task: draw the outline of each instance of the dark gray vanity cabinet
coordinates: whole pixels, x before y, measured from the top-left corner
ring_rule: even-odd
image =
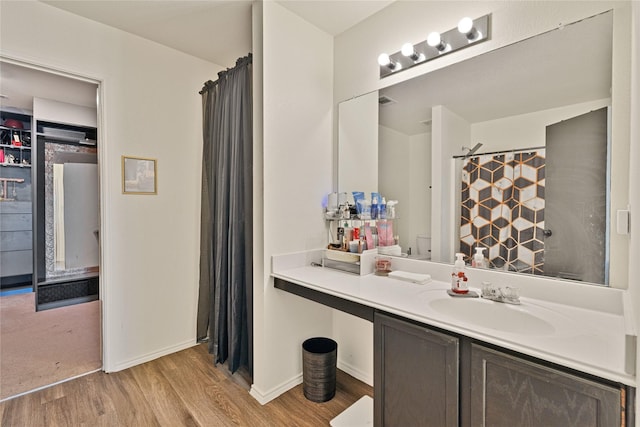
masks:
[[[459,399],[458,373],[459,347],[458,338],[429,329],[423,326],[376,313],[374,319],[374,414],[375,426],[411,426],[458,427],[458,405]]]
[[[621,425],[623,402],[621,389],[577,376],[535,363],[476,344],[471,345],[471,426],[554,426],[571,427],[598,426],[605,427]]]
[[[610,383],[507,351],[490,347],[465,336],[450,334],[416,322],[376,312],[374,318],[374,425],[378,427],[410,426],[517,427],[614,427],[631,425],[629,418],[633,413],[628,395],[634,389]]]

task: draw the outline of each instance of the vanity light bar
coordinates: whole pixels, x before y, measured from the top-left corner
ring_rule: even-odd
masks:
[[[403,45],[401,50],[391,55],[381,54],[378,59],[380,70],[380,78],[399,72],[449,53],[453,52],[489,39],[490,13],[481,17],[472,20],[467,17],[461,19],[457,27],[441,34],[436,32],[430,33],[427,39],[412,46],[409,42]]]

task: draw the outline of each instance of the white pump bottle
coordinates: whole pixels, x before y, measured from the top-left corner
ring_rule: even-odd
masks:
[[[479,246],[475,248],[476,253],[473,255],[472,262],[472,267],[479,268],[485,268],[487,267],[483,251],[487,248]]]

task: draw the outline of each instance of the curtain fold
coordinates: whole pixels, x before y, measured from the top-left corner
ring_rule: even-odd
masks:
[[[462,171],[461,215],[460,234],[460,252],[470,259],[476,247],[484,247],[491,267],[511,271],[517,271],[535,274],[544,274],[544,223],[545,149],[535,151],[475,156],[464,160]]]
[[[252,136],[252,59],[250,55],[238,60],[235,67],[218,74],[218,80],[206,82],[201,92],[203,105],[203,137],[200,279],[197,326],[198,339],[209,338],[209,351],[213,354],[215,364],[228,361],[229,369],[233,372],[244,365],[252,372],[252,330],[251,326],[253,273],[252,268],[253,229],[252,222],[253,213],[252,202],[253,189],[252,162],[253,141]]]

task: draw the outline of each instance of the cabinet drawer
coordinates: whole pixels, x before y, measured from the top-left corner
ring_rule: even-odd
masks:
[[[32,214],[2,214],[0,217],[0,231],[32,231]]]
[[[0,231],[0,252],[28,250],[32,250],[32,231]]]
[[[0,203],[0,214],[32,214],[32,201],[4,201]]]
[[[475,344],[472,346],[471,411],[471,426],[503,426],[514,427],[521,426],[572,427],[595,426],[608,427],[621,425],[622,403],[621,405],[622,391],[617,387],[584,378],[525,360]]]
[[[31,274],[33,267],[32,250],[26,250],[24,251],[0,252],[0,270],[2,277],[16,276],[18,275]]]

